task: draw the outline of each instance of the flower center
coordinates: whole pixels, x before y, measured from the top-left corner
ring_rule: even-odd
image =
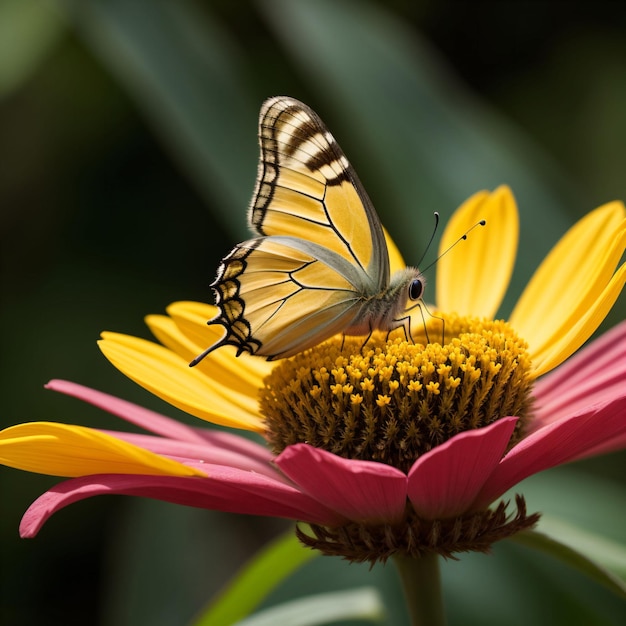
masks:
[[[260,407],[267,424],[267,437],[276,455],[294,443],[307,443],[346,458],[379,461],[407,472],[417,458],[460,432],[486,426],[504,416],[517,416],[519,420],[509,447],[518,441],[531,412],[532,371],[526,343],[518,337],[506,322],[451,315],[445,315],[445,344],[428,343],[424,330],[413,345],[400,338],[390,339],[383,333],[375,333],[364,347],[362,338],[338,337],[279,363],[266,379],[260,397]],[[431,339],[441,334],[441,324],[436,318],[428,333]]]

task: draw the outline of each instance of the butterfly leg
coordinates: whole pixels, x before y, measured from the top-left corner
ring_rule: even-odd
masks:
[[[436,319],[440,319],[442,326],[442,331],[441,346],[445,345],[445,319],[442,317],[432,316]]]
[[[387,340],[389,339],[389,335],[394,331],[400,328],[404,331],[405,341],[412,343],[415,343],[412,336],[411,331],[411,323],[410,316],[404,316],[406,317],[392,320],[395,325],[390,328],[387,333]]]
[[[371,338],[374,330],[370,324],[369,328],[369,332],[366,337],[360,348],[361,353]]]
[[[442,326],[441,345],[445,345],[445,319],[442,317],[436,316],[431,313],[424,302],[419,306],[422,318],[427,341],[430,344],[430,337],[429,337],[427,325],[425,319],[424,310],[430,318],[439,320]]]

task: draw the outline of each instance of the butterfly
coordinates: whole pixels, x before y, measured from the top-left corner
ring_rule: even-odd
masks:
[[[390,260],[384,231],[378,216],[355,171],[319,116],[308,106],[291,97],[273,97],[264,102],[260,111],[259,124],[260,159],[256,185],[249,212],[249,221],[254,237],[235,246],[219,265],[216,278],[212,285],[220,313],[207,323],[223,325],[226,335],[193,360],[190,365],[195,365],[212,351],[224,345],[236,346],[238,356],[244,352],[264,356],[269,360],[285,358],[312,347],[337,334],[370,337],[374,330],[390,331],[403,327],[407,339],[411,339],[409,311],[422,296],[426,281],[417,269],[409,267],[390,274]]]

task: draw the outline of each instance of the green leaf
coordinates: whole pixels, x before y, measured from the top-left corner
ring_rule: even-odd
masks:
[[[317,557],[319,553],[303,547],[296,538],[294,532],[290,531],[272,543],[252,559],[211,606],[194,622],[194,626],[227,626],[234,623],[248,615],[263,601],[268,594],[286,578],[305,563]],[[274,623],[284,623],[279,621]]]
[[[540,526],[543,532],[535,531],[525,531],[513,537],[511,541],[542,551],[560,560],[616,593],[626,599],[626,546],[575,526],[553,517],[542,517]]]
[[[523,493],[529,511],[540,511],[545,519],[553,518],[564,520],[573,525],[622,543],[626,543],[626,527],[623,522],[626,517],[626,500],[624,486],[621,482],[583,471],[590,461],[557,467],[529,477],[506,493],[505,498],[513,498],[515,493]],[[618,467],[621,461],[617,456],[615,460]]]
[[[623,598],[626,590],[626,551],[623,521],[626,512],[623,486],[611,480],[598,478],[583,472],[576,466],[554,468],[528,478],[507,493],[505,497],[513,497],[513,493],[523,493],[530,511],[540,511],[542,515],[537,530],[516,535],[512,541],[544,552],[602,584]]]
[[[381,597],[377,590],[371,587],[364,587],[359,589],[314,595],[275,606],[260,612],[255,615],[241,621],[237,622],[236,626],[273,626],[277,624],[282,624],[292,626],[313,626],[346,620],[360,619],[375,622],[380,622],[384,616],[384,612]]]

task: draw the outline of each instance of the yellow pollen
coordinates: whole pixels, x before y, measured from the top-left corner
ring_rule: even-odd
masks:
[[[458,378],[447,378],[444,382],[445,385],[447,389],[456,389],[461,383],[461,378],[456,377]]]
[[[364,391],[372,391],[376,388],[371,378],[368,378],[366,379],[360,383],[361,389]]]
[[[485,426],[504,416],[515,415],[520,418],[512,443],[518,439],[531,410],[532,369],[526,345],[505,322],[445,315],[445,345],[427,343],[425,335],[413,345],[399,337],[388,339],[384,333],[375,333],[363,348],[362,338],[337,337],[293,357],[279,362],[268,377],[260,394],[260,409],[266,420],[267,437],[277,454],[292,443],[305,442],[348,458],[382,461],[407,472],[418,457],[461,431]]]
[[[336,384],[332,385],[330,387],[331,392],[335,395],[339,395],[343,392],[343,387],[341,383]]]
[[[426,387],[427,391],[435,395],[437,395],[440,393],[439,388],[439,384],[438,382],[434,382],[430,381],[432,382],[427,383]]]
[[[382,408],[390,404],[391,400],[392,399],[388,396],[384,395],[378,395],[376,402],[377,405]]]

